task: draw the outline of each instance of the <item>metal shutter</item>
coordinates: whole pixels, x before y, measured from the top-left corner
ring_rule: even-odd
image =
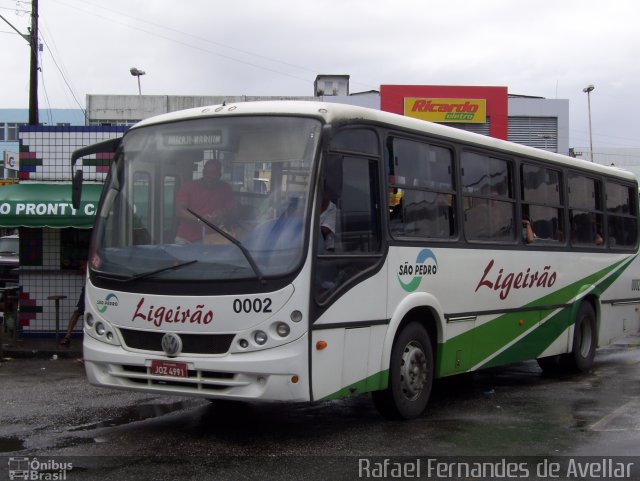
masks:
[[[558,125],[556,117],[509,117],[508,122],[508,140],[513,142],[554,152],[558,151]]]
[[[445,125],[467,131],[484,135],[489,136],[490,134],[490,119],[488,116],[485,123],[442,123]]]

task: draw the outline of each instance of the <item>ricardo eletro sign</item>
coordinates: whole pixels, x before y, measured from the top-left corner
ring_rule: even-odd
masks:
[[[404,100],[404,115],[410,117],[433,122],[462,123],[486,123],[486,99],[419,98],[407,97]]]

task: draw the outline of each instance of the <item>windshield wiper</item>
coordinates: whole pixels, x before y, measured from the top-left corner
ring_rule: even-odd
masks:
[[[198,262],[198,260],[192,260],[190,261],[184,262],[146,272],[131,276],[132,277],[124,278],[120,279],[112,278],[112,280],[123,282],[128,282],[144,278],[160,273],[167,271],[181,268]]]
[[[258,280],[263,284],[266,282],[261,271],[250,252],[244,247],[240,241],[192,210],[188,208],[185,209],[192,215],[225,238],[238,247],[250,265]]]

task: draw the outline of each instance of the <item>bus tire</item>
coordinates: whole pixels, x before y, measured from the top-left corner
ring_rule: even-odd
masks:
[[[597,347],[597,333],[595,313],[591,303],[585,301],[581,303],[577,316],[574,328],[573,342],[571,352],[563,356],[563,360],[565,365],[568,370],[576,372],[583,372],[587,371],[593,367],[596,347]]]
[[[385,390],[372,392],[372,396],[375,407],[385,417],[391,419],[410,419],[418,417],[424,412],[430,396],[434,375],[434,358],[432,344],[429,334],[423,326],[416,322],[411,322],[404,327],[396,339],[392,349],[389,368],[389,384]]]

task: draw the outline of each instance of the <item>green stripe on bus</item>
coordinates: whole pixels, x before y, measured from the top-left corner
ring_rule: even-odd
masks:
[[[547,320],[531,333],[480,367],[492,367],[526,359],[534,359],[540,356],[550,344],[568,328],[574,321],[572,307],[567,307]],[[605,291],[624,271],[633,260],[633,257],[629,261],[599,283],[595,285],[594,291],[599,294]],[[548,312],[546,315],[542,315],[540,319],[545,319],[546,316],[552,312]]]
[[[486,368],[536,358],[572,324],[575,302],[559,310],[555,309],[544,309],[544,306],[567,304],[575,298],[580,297],[585,286],[594,286],[593,292],[599,295],[607,289],[626,269],[637,256],[632,256],[621,260],[604,269],[527,304],[524,308],[540,308],[535,310],[525,310],[521,312],[510,312],[455,337],[439,346],[436,378],[464,372],[474,368]],[[389,370],[384,370],[343,388],[319,400],[324,401],[359,395],[366,392],[384,389],[388,386]],[[505,349],[506,346],[514,341],[527,329],[531,329],[529,333]],[[500,354],[491,357],[496,351]],[[455,366],[459,359],[460,364]]]
[[[322,401],[327,401],[352,396],[356,396],[367,392],[385,389],[388,385],[388,370],[384,370],[348,386],[320,399]]]
[[[467,331],[441,344],[438,351],[438,368],[437,377],[463,372],[475,368],[486,367],[535,358],[542,352],[572,323],[571,308],[564,308],[538,327],[540,321],[551,314],[551,310],[526,310],[504,314],[482,325]],[[527,309],[568,303],[581,294],[581,290],[586,286],[594,286],[597,293],[604,291],[626,268],[633,260],[635,256],[621,260],[602,270],[592,274],[565,287],[542,297],[524,306]],[[527,330],[531,331],[507,349],[504,348],[524,334]],[[490,356],[505,350],[493,358]]]

